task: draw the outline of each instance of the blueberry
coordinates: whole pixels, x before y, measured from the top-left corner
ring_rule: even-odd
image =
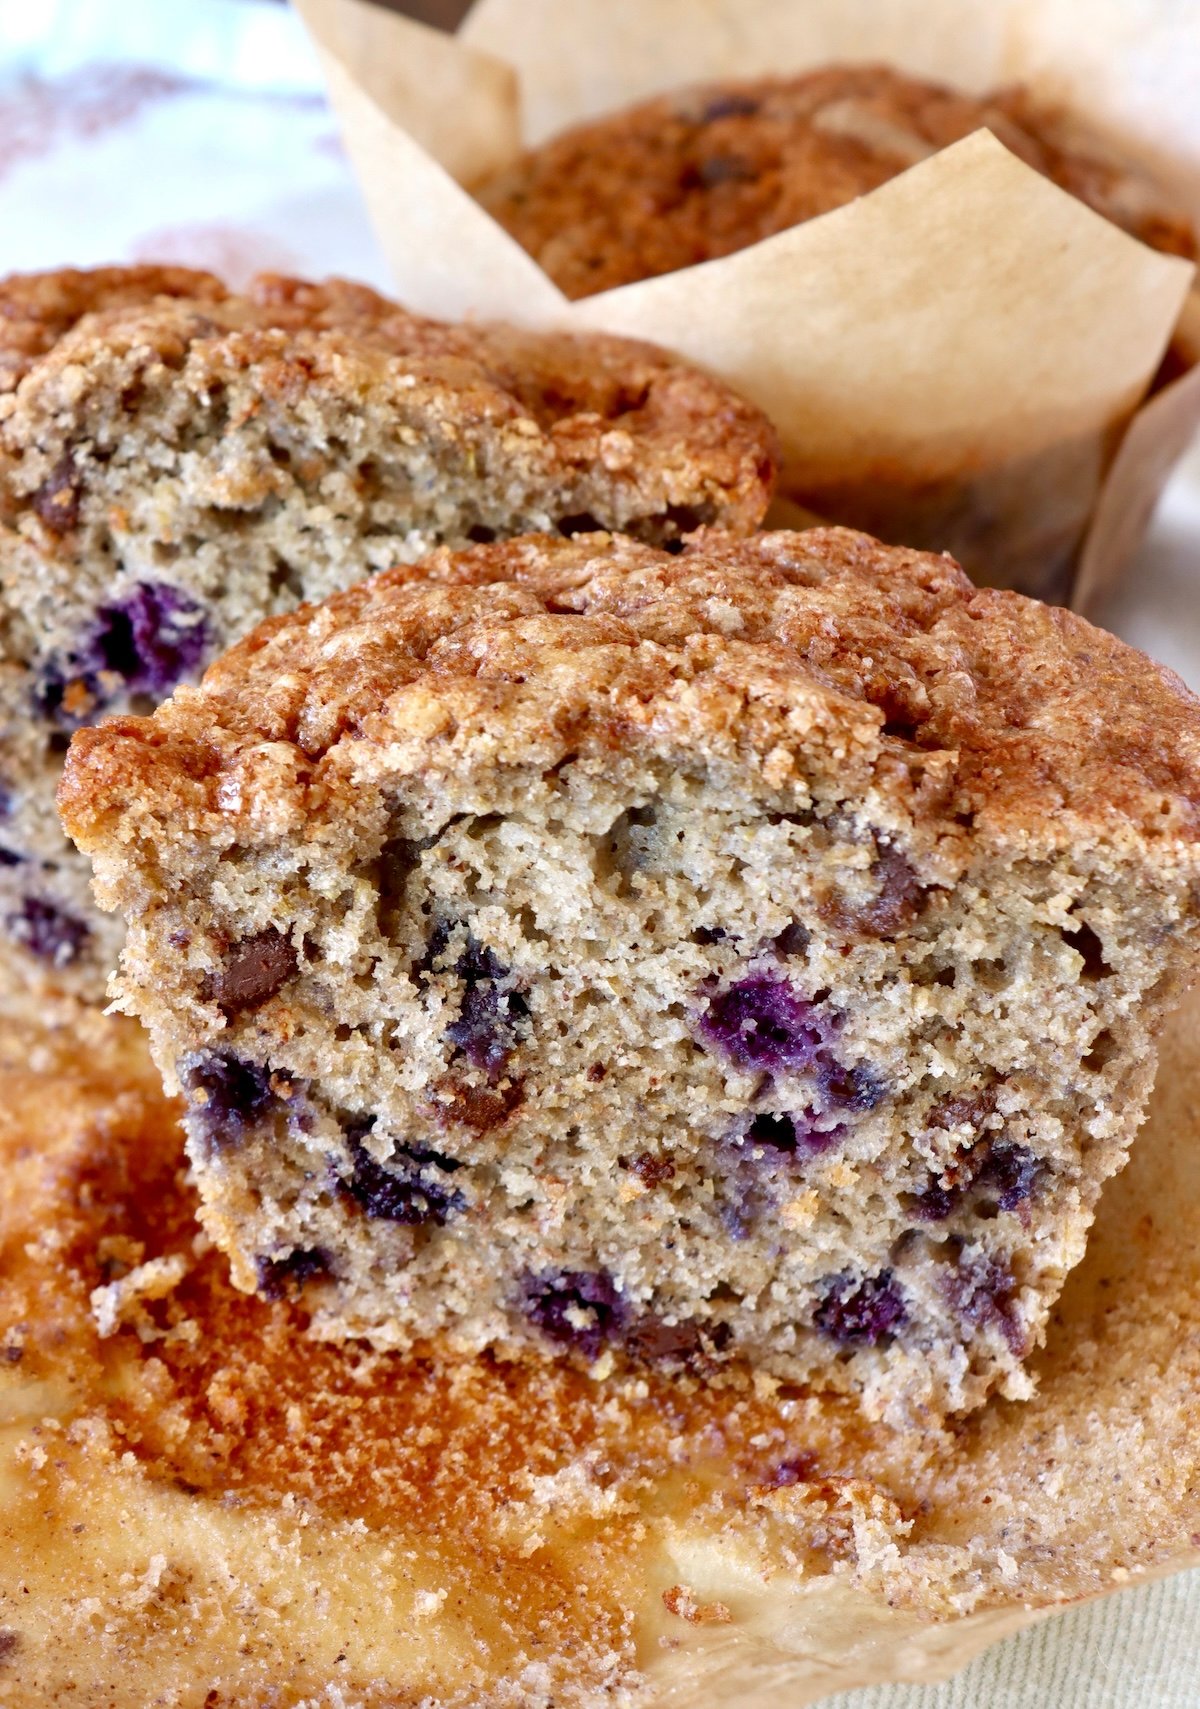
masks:
[[[128,692],[146,694],[160,700],[181,681],[197,674],[208,649],[208,633],[201,606],[187,594],[167,584],[137,583],[122,600],[98,609],[92,630],[71,655],[46,667],[39,682],[36,698],[43,713],[71,726],[97,716],[116,695],[111,678],[117,678]]]
[[[20,909],[6,917],[5,924],[9,936],[36,957],[51,966],[60,969],[70,966],[80,958],[90,937],[89,928],[81,921],[56,905],[35,896],[24,899]]]
[[[820,1130],[807,1115],[760,1113],[754,1117],[745,1135],[746,1144],[761,1147],[804,1161],[828,1150],[843,1136],[844,1130],[840,1127]]]
[[[386,1164],[379,1163],[353,1134],[348,1136],[353,1172],[342,1185],[368,1217],[413,1226],[427,1224],[442,1227],[451,1215],[467,1208],[464,1195],[439,1177],[452,1174],[463,1165],[425,1147],[397,1146]]]
[[[847,1067],[832,1058],[823,1058],[818,1067],[818,1081],[827,1107],[863,1112],[873,1109],[887,1096],[886,1084],[874,1071],[862,1065]]]
[[[821,1332],[842,1346],[873,1346],[903,1325],[908,1317],[904,1297],[893,1281],[891,1270],[885,1270],[874,1276],[868,1276],[855,1285],[852,1277],[841,1275],[828,1279],[825,1285],[825,1296],[814,1315],[814,1323]]]
[[[1019,1145],[997,1144],[990,1152],[984,1161],[977,1177],[979,1183],[999,1190],[998,1205],[1002,1211],[1010,1212],[1019,1209],[1030,1197],[1041,1173],[1042,1165],[1027,1148]]]
[[[190,1097],[192,1118],[208,1141],[215,1146],[231,1144],[242,1138],[247,1130],[273,1110],[279,1101],[271,1085],[269,1072],[265,1067],[247,1062],[231,1054],[209,1053],[195,1060],[181,1078]]]
[[[809,1481],[817,1466],[817,1456],[809,1451],[801,1451],[778,1462],[772,1469],[765,1481],[768,1487],[775,1488],[790,1487],[800,1483]]]
[[[288,1294],[298,1292],[309,1280],[329,1274],[331,1267],[330,1255],[321,1248],[295,1249],[279,1258],[259,1257],[256,1261],[259,1293],[268,1300],[279,1300]]]
[[[589,1360],[595,1360],[604,1344],[619,1334],[626,1315],[624,1304],[611,1277],[605,1272],[551,1271],[525,1277],[523,1308],[530,1320],[551,1340],[573,1348]]]
[[[755,975],[742,980],[713,996],[698,1023],[701,1036],[743,1067],[775,1072],[782,1070],[802,1071],[813,1068],[825,1039],[814,1006],[787,983],[764,975]]]
[[[1021,1356],[1025,1350],[1025,1335],[1016,1303],[1017,1284],[1010,1268],[1003,1259],[984,1255],[968,1258],[960,1253],[956,1267],[946,1275],[943,1285],[947,1300],[964,1323],[973,1328],[998,1327],[1015,1356]]]
[[[474,1067],[484,1072],[492,1084],[502,1076],[517,1042],[517,1023],[529,1016],[528,1001],[518,992],[501,986],[511,973],[490,947],[481,945],[470,935],[452,968],[464,986],[458,1018],[447,1027],[445,1037]],[[449,932],[436,927],[424,960],[431,969],[444,956]]]

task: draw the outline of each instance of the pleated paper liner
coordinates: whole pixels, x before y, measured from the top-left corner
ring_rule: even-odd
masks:
[[[1027,1403],[993,1403],[968,1418],[901,1434],[864,1422],[848,1402],[815,1394],[739,1391],[651,1373],[598,1378],[567,1368],[384,1354],[310,1341],[301,1302],[266,1303],[231,1291],[224,1262],[199,1234],[177,1126],[134,1026],[94,1014],[54,1029],[10,1026],[0,1038],[0,1702],[145,1704],[517,1706],[790,1709],[863,1682],[944,1678],[990,1642],[1064,1605],[1200,1562],[1200,998],[1193,998],[1164,1039],[1161,1082],[1129,1168],[1107,1186],[1087,1259],[1069,1281]]]
[[[625,333],[663,344],[726,378],[774,417],[785,445],[782,497],[811,511],[905,543],[952,551],[976,577],[1084,607],[1122,575],[1167,474],[1200,422],[1200,343],[1180,335],[1172,351],[1173,380],[1149,394],[1194,280],[1189,263],[1149,250],[1025,166],[987,132],[976,133],[852,204],[723,259],[571,302],[471,197],[468,186],[561,126],[696,79],[787,73],[830,62],[882,61],[977,92],[1015,81],[1087,122],[1200,214],[1200,105],[1193,99],[1200,52],[1195,19],[1171,0],[1089,6],[1085,23],[1060,0],[480,0],[454,38],[360,0],[296,0],[318,45],[347,146],[402,301],[421,312]]]

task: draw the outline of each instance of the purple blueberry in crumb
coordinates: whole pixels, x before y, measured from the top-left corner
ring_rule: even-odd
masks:
[[[11,868],[23,864],[23,857],[16,852],[0,845],[0,868]]]
[[[0,777],[0,822],[10,817],[15,805],[15,796],[12,787]]]
[[[748,1146],[759,1146],[802,1161],[828,1151],[843,1137],[844,1131],[840,1126],[821,1130],[807,1114],[776,1114],[763,1112],[755,1116],[746,1131],[745,1141]]]
[[[451,1215],[467,1207],[463,1194],[449,1185],[446,1178],[463,1166],[458,1161],[422,1147],[397,1146],[386,1164],[378,1162],[354,1135],[348,1137],[353,1173],[341,1184],[369,1218],[414,1226],[429,1224],[442,1227]]]
[[[5,924],[9,937],[40,960],[57,969],[67,968],[79,960],[90,937],[89,927],[68,912],[40,898],[30,897],[25,899],[20,909],[6,917]]]
[[[713,996],[697,1027],[702,1037],[741,1066],[768,1072],[809,1070],[815,1064],[825,1039],[813,1005],[786,982],[758,974],[742,980]]]
[[[772,1469],[765,1480],[767,1487],[774,1488],[790,1487],[810,1480],[817,1466],[817,1456],[809,1451],[801,1451],[778,1462]]]
[[[1006,1212],[1019,1210],[1032,1195],[1042,1167],[1038,1159],[1024,1146],[1001,1144],[993,1147],[983,1164],[977,1178],[979,1183],[998,1190],[998,1208]]]
[[[36,695],[42,712],[67,725],[79,724],[99,714],[114,697],[114,677],[126,691],[161,699],[182,681],[197,674],[208,649],[208,631],[201,605],[180,590],[165,584],[137,583],[123,599],[97,610],[94,627],[73,654],[45,668]]]
[[[823,1058],[818,1066],[817,1077],[826,1106],[851,1111],[865,1112],[874,1109],[887,1095],[886,1087],[880,1077],[872,1070],[862,1065],[847,1067],[832,1058]]]
[[[760,102],[751,96],[735,93],[717,95],[705,107],[700,116],[700,123],[710,123],[720,119],[738,116],[751,116],[759,112]]]
[[[914,1216],[920,1221],[933,1222],[945,1220],[956,1210],[963,1196],[961,1189],[935,1183],[914,1197],[911,1209]]]
[[[525,1315],[551,1340],[578,1351],[589,1360],[595,1360],[603,1346],[619,1333],[626,1315],[626,1309],[611,1277],[604,1272],[552,1271],[526,1277],[523,1286]]]
[[[960,1253],[955,1268],[946,1275],[943,1285],[947,1301],[965,1324],[978,1329],[994,1326],[999,1328],[1014,1355],[1021,1356],[1025,1350],[1025,1335],[1016,1301],[1018,1286],[1011,1270],[1004,1260],[982,1254],[969,1258]]]
[[[491,1083],[495,1083],[505,1071],[518,1039],[518,1024],[529,1016],[529,1006],[523,994],[502,983],[510,979],[510,971],[491,949],[469,936],[452,969],[463,985],[459,1016],[447,1027],[445,1037],[471,1065],[485,1073]],[[425,960],[427,968],[435,968],[438,960],[444,958],[448,937],[445,928],[435,928]]]
[[[274,1301],[301,1290],[310,1280],[326,1276],[330,1273],[331,1263],[329,1254],[320,1248],[294,1249],[279,1258],[259,1257],[256,1261],[258,1291],[265,1299]]]
[[[210,1053],[193,1062],[182,1076],[191,1104],[192,1119],[209,1142],[217,1147],[236,1142],[274,1108],[278,1101],[271,1085],[269,1071],[261,1066],[247,1062],[231,1054]]]
[[[832,1277],[826,1282],[824,1299],[814,1314],[815,1327],[843,1347],[874,1346],[904,1324],[908,1315],[905,1300],[888,1269],[876,1275],[867,1277],[855,1284],[854,1278],[846,1275]]]

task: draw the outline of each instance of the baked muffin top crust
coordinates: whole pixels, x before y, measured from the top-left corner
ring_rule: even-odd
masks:
[[[972,830],[1031,850],[1116,837],[1122,824],[1189,866],[1200,834],[1200,703],[1172,673],[1073,614],[1003,591],[976,589],[951,559],[890,547],[844,529],[734,537],[702,530],[675,556],[607,535],[566,542],[536,536],[450,554],[387,572],[327,602],[266,622],[149,719],[117,718],[75,737],[59,799],[68,831],[86,849],[119,812],[146,828],[165,816],[246,829],[259,814],[275,828],[338,819],[339,804],[375,765],[458,781],[503,766],[551,768],[574,756],[692,757],[733,777],[748,767],[766,786],[788,790],[805,776],[863,789],[916,825],[952,879]]]
[[[1097,139],[1066,131],[1062,121],[1015,88],[976,98],[880,65],[830,66],[794,77],[714,83],[681,90],[569,129],[475,188],[480,202],[531,254],[569,297],[577,298],[724,256],[862,196],[916,163],[984,126],[1035,169],[1153,248],[1191,258],[1197,243],[1188,221],[1143,173],[1107,158]]]

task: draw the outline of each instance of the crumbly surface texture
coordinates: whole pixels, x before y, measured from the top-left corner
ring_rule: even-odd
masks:
[[[120,1002],[146,1022],[169,1085],[181,1087],[207,1228],[232,1257],[236,1285],[268,1294],[303,1292],[317,1333],[403,1348],[432,1337],[460,1350],[569,1351],[594,1368],[619,1358],[705,1374],[746,1369],[855,1392],[869,1414],[911,1418],[1029,1393],[1025,1363],[1083,1243],[1102,1182],[1121,1165],[1150,1090],[1157,1020],[1193,961],[1200,896],[1200,703],[1170,674],[1069,613],[971,585],[951,560],[893,549],[845,530],[738,539],[712,532],[672,556],[623,540],[528,540],[433,557],[261,628],[148,720],[117,719],[75,738],[60,795],[67,830],[95,862],[100,900],[129,917]]]
[[[719,384],[650,347],[617,339],[445,325],[418,318],[362,286],[260,277],[243,297],[229,294],[212,275],[142,267],[21,277],[0,286],[0,987],[62,987],[101,1000],[121,934],[90,905],[86,869],[61,838],[52,796],[71,731],[109,711],[146,710],[261,619],[447,542],[462,544],[537,529],[618,528],[662,546],[706,521],[749,532],[764,516],[774,472],[774,434],[762,416]]]
[[[895,1668],[911,1679],[924,1650],[934,1677],[1035,1610],[1097,1594],[1194,1560],[1200,1536],[1200,1197],[1197,1188],[1200,1004],[1170,1022],[1162,1080],[1129,1169],[1107,1188],[1086,1257],[1055,1312],[1032,1401],[988,1406],[950,1430],[867,1427],[850,1401],[761,1385],[757,1393],[652,1370],[595,1380],[570,1363],[412,1356],[307,1340],[304,1299],[265,1301],[232,1291],[224,1259],[198,1232],[179,1131],[135,1026],[92,1015],[54,1034],[10,1026],[0,1038],[0,1695],[16,1705],[77,1701],[123,1709],[341,1702],[359,1709],[565,1709],[801,1705]]]
[[[851,201],[976,130],[985,127],[1028,164],[1152,247],[1194,258],[1196,238],[1187,218],[1143,172],[1110,159],[1099,142],[1012,88],[977,98],[879,66],[830,66],[795,77],[709,84],[672,93],[566,131],[475,188],[479,200],[572,299],[721,257]]]

